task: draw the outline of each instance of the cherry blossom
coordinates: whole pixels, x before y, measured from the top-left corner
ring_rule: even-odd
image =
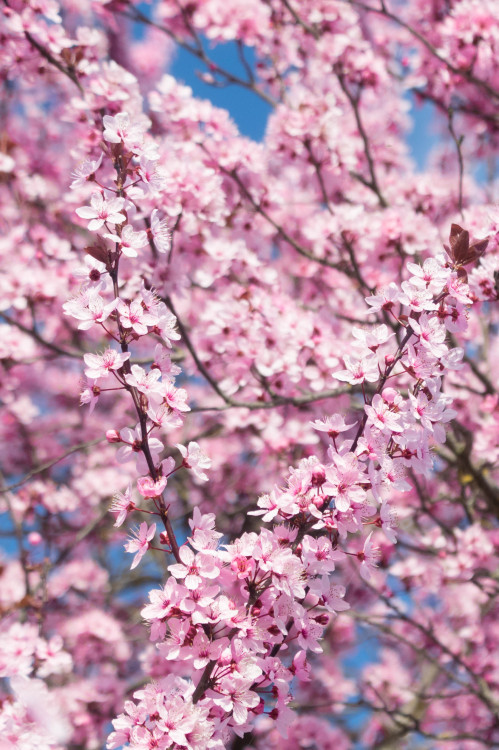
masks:
[[[183,546],[180,550],[179,554],[181,563],[169,566],[171,573],[178,579],[184,579],[186,585],[188,589],[196,589],[202,582],[202,578],[216,578],[219,574],[219,568],[216,564],[213,556],[206,553],[200,553],[196,555],[189,547]]]
[[[346,511],[352,503],[359,502],[363,502],[366,496],[366,492],[361,486],[364,480],[362,470],[358,463],[355,456],[351,454],[344,456],[334,456],[334,464],[326,468],[326,481],[322,488],[323,492],[333,495],[336,507],[341,511]]]
[[[166,253],[170,250],[171,242],[171,236],[166,221],[159,218],[159,213],[158,209],[154,209],[151,214],[151,231],[157,250],[161,253]]]
[[[90,198],[91,207],[86,206],[76,209],[76,213],[82,218],[90,220],[88,226],[89,231],[96,231],[105,225],[115,225],[123,223],[126,219],[125,214],[120,212],[123,210],[125,202],[123,198],[116,198],[106,199],[101,192],[94,192]]]
[[[193,441],[188,444],[187,447],[177,444],[176,446],[183,457],[183,465],[187,468],[191,469],[196,477],[202,481],[208,481],[208,477],[204,470],[211,468],[211,460],[201,449],[197,442]]]
[[[119,299],[116,306],[120,317],[121,324],[125,329],[130,329],[139,335],[146,335],[148,331],[148,326],[157,324],[155,316],[145,312],[139,299],[135,299],[129,305],[123,300]]]
[[[125,256],[133,258],[138,256],[137,250],[143,248],[147,243],[147,233],[143,230],[136,232],[130,224],[126,224],[121,230],[120,235],[106,233],[103,236],[119,244],[121,251]]]
[[[112,504],[110,508],[110,511],[117,514],[115,524],[116,528],[122,526],[128,514],[133,510],[135,506],[131,496],[131,483],[123,493],[119,492],[116,493]]]
[[[374,532],[371,532],[364,542],[363,550],[356,555],[360,561],[360,565],[359,572],[363,578],[369,581],[372,576],[372,571],[377,565],[379,557],[379,550],[373,546],[372,536]]]
[[[220,0],[134,4],[10,0],[3,10],[0,70],[5,92],[0,143],[0,329],[2,480],[0,511],[6,543],[0,562],[1,737],[11,747],[210,750],[421,746],[432,750],[498,747],[498,394],[499,217],[494,194],[497,131],[499,13],[493,0],[381,2]],[[214,92],[229,86],[255,103],[250,120],[214,104]],[[177,45],[183,48],[182,66],[199,71],[204,96],[175,79],[171,63]],[[421,103],[427,132],[425,159],[415,159],[409,133]],[[238,57],[219,54],[222,43]]]
[[[84,361],[87,366],[85,373],[87,377],[95,380],[99,378],[105,378],[109,376],[113,370],[115,371],[122,368],[124,362],[130,358],[130,352],[120,353],[113,349],[108,349],[101,355],[88,354],[84,355]]]
[[[231,712],[234,718],[234,722],[238,725],[244,724],[248,717],[248,709],[257,707],[259,700],[258,695],[250,690],[251,684],[247,680],[241,679],[233,678],[225,689],[228,692],[220,694],[213,694],[213,702],[225,710]]]
[[[327,433],[329,437],[334,438],[338,437],[340,433],[348,430],[356,424],[354,423],[348,425],[340,414],[334,414],[324,418],[323,420],[317,420],[311,424],[316,430]]]
[[[380,430],[397,433],[403,431],[403,427],[400,421],[398,414],[391,411],[389,404],[384,401],[381,395],[375,394],[371,405],[364,406],[368,418],[367,423],[371,424]]]
[[[148,373],[138,365],[131,365],[131,373],[128,373],[124,376],[127,383],[154,400],[160,401],[164,392],[163,385],[160,381],[161,375],[161,371],[155,368],[151,369]]]
[[[352,385],[367,382],[376,382],[379,377],[378,363],[376,357],[367,357],[360,360],[356,360],[345,354],[344,359],[346,369],[334,372],[333,377],[339,380],[347,382]]]
[[[150,546],[150,541],[154,538],[156,531],[156,524],[152,524],[149,528],[146,522],[140,524],[140,528],[132,534],[125,546],[126,551],[135,555],[131,565],[131,569],[136,568],[146,553]]]
[[[125,463],[135,457],[138,472],[144,473],[148,471],[147,461],[144,455],[144,447],[141,424],[138,424],[134,430],[127,428],[120,430],[120,440],[125,444],[121,446],[116,453],[116,460],[120,463]],[[157,463],[160,455],[164,447],[162,442],[157,438],[151,437],[148,441],[149,450],[154,461]]]
[[[96,160],[88,159],[84,160],[78,167],[76,167],[72,174],[73,180],[70,186],[71,189],[75,189],[80,187],[92,177],[99,168],[103,159],[103,154],[101,153]]]
[[[79,295],[63,305],[64,313],[73,317],[81,321],[77,327],[81,330],[87,330],[92,327],[95,323],[104,323],[115,309],[117,304],[116,300],[105,302],[98,287],[83,290]]]
[[[141,144],[145,130],[144,123],[134,119],[126,112],[121,112],[114,116],[104,116],[103,121],[104,128],[103,137],[106,141],[113,143],[118,143],[122,141],[126,147],[132,149],[138,145]]]
[[[148,498],[152,498],[160,496],[164,490],[167,484],[167,478],[163,476],[155,481],[149,476],[137,478],[137,488],[142,496]]]

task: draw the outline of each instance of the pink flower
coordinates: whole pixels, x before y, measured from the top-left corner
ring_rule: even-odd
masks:
[[[91,207],[86,206],[76,209],[76,213],[83,219],[90,219],[88,227],[89,231],[96,231],[101,228],[104,224],[122,224],[126,219],[124,214],[120,213],[124,206],[125,202],[123,198],[113,198],[110,200],[106,200],[101,192],[94,192],[90,198]]]
[[[171,618],[168,623],[169,631],[170,631],[164,642],[160,645],[159,649],[162,656],[163,656],[168,660],[178,659],[182,647],[189,633],[190,624],[187,619],[182,620]]]
[[[121,112],[114,116],[104,116],[103,119],[104,130],[103,135],[104,140],[113,143],[123,142],[127,149],[132,150],[142,143],[144,133],[146,129],[145,123],[131,120],[128,112]]]
[[[349,610],[350,605],[344,601],[345,589],[342,585],[333,584],[328,576],[324,575],[310,582],[310,591],[315,601],[315,596],[320,605],[325,607],[330,612],[337,612]]]
[[[367,312],[371,313],[383,310],[388,312],[393,309],[394,305],[399,299],[400,293],[397,285],[393,282],[391,282],[386,289],[382,290],[380,294],[365,298],[367,303],[372,308]]]
[[[198,443],[193,441],[189,443],[187,448],[179,444],[175,445],[183,456],[183,465],[187,468],[192,469],[196,477],[197,477],[202,481],[208,481],[208,476],[204,473],[204,469],[209,469],[211,466],[211,459],[203,452]]]
[[[389,405],[384,400],[381,395],[375,394],[371,405],[365,405],[364,408],[368,418],[367,423],[372,425],[383,432],[402,432],[403,427],[400,423],[400,419],[398,415],[391,410]]]
[[[158,210],[154,209],[151,214],[151,232],[156,247],[159,253],[166,253],[170,250],[171,244],[171,235],[165,220],[160,220],[158,216]]]
[[[164,384],[160,382],[161,375],[161,371],[156,368],[147,373],[143,368],[138,365],[131,365],[131,373],[125,375],[125,379],[127,383],[146,395],[158,404],[164,396]]]
[[[204,632],[201,631],[196,634],[192,644],[185,649],[185,659],[193,659],[193,665],[196,670],[202,669],[207,665],[209,661],[217,659],[224,648],[227,644],[227,639],[220,638],[213,642],[208,639]]]
[[[117,370],[121,368],[124,362],[130,358],[130,352],[120,353],[112,349],[107,349],[102,355],[88,354],[84,354],[84,361],[87,366],[85,372],[86,376],[93,379],[106,378],[110,375],[110,370]]]
[[[152,524],[149,528],[146,522],[144,522],[140,525],[139,529],[133,532],[130,538],[125,545],[125,550],[130,553],[136,553],[131,565],[131,569],[136,568],[150,546],[150,541],[154,538],[156,531],[156,524]]]
[[[173,609],[180,608],[180,605],[189,593],[187,589],[176,581],[174,577],[170,576],[162,589],[154,589],[149,592],[149,599],[150,603],[143,608],[140,615],[147,620],[162,619],[170,616]],[[191,608],[194,608],[194,603],[191,601]]]
[[[359,342],[358,346],[366,350],[369,350],[374,353],[382,345],[395,335],[385,324],[367,330],[355,327],[352,329],[352,333],[355,338]]]
[[[155,482],[150,475],[137,478],[137,488],[143,497],[150,498],[158,497],[161,495],[167,484],[167,478],[163,476],[159,477]]]
[[[123,524],[129,512],[136,508],[131,496],[131,483],[123,493],[117,491],[110,509],[109,507],[110,512],[117,514],[116,520],[114,526],[119,527]]]
[[[315,430],[327,432],[328,436],[332,438],[338,437],[340,433],[348,430],[357,423],[347,424],[344,419],[340,414],[334,414],[326,417],[322,420],[316,420],[310,423]]]
[[[160,334],[167,347],[172,348],[172,341],[178,340],[180,339],[180,335],[176,329],[176,317],[167,309],[158,320],[156,325],[160,332]]]
[[[154,326],[157,322],[157,317],[144,310],[140,299],[135,299],[129,304],[120,299],[117,301],[117,308],[122,326],[127,329],[131,329],[139,335],[146,335],[148,332],[148,326]]]
[[[100,290],[97,287],[86,289],[78,296],[63,304],[63,309],[65,314],[73,317],[81,321],[77,327],[81,330],[87,330],[96,323],[103,323],[116,308],[117,300],[115,299],[106,304],[100,295]]]
[[[81,391],[80,396],[80,405],[90,405],[89,413],[92,414],[98,401],[101,391],[100,387],[94,384],[94,381],[90,380],[88,386]]]
[[[372,571],[377,565],[379,559],[380,553],[378,549],[373,547],[372,538],[373,532],[371,532],[367,538],[366,538],[362,552],[357,553],[357,557],[361,562],[360,569],[360,573],[363,578],[368,581],[372,575]]]
[[[447,289],[449,294],[462,304],[471,304],[472,300],[470,296],[469,297],[470,291],[468,284],[464,282],[461,278],[454,276],[447,281]]]
[[[306,651],[300,650],[294,655],[292,666],[290,666],[290,670],[294,676],[295,675],[299,682],[310,682],[311,679],[310,674],[311,670],[310,666],[307,661],[306,656]]]
[[[116,454],[116,460],[120,463],[125,463],[133,458],[136,459],[137,470],[142,474],[146,474],[149,470],[147,462],[143,453],[142,431],[139,423],[134,430],[127,428],[123,428],[120,432],[120,436],[121,440],[124,444],[118,450]],[[159,439],[149,436],[148,439],[148,444],[151,456],[155,464],[158,462],[160,453],[164,448],[163,444]]]
[[[163,395],[164,403],[171,409],[182,412],[190,411],[190,408],[186,402],[188,395],[186,390],[182,388],[177,388],[170,382],[166,382],[164,385],[165,390]]]
[[[322,653],[323,650],[319,642],[322,636],[324,630],[324,626],[318,623],[306,614],[302,615],[304,616],[295,622],[297,633],[297,642],[301,648],[317,653]]]
[[[70,186],[71,190],[81,186],[86,183],[89,179],[99,168],[102,162],[103,156],[102,152],[97,160],[86,159],[72,172],[73,181]]]
[[[182,563],[170,565],[168,569],[178,579],[185,579],[185,584],[188,589],[194,590],[203,583],[203,578],[213,579],[218,577],[220,573],[220,567],[216,564],[213,554],[202,552],[195,554],[190,547],[183,545],[179,552]]]
[[[377,523],[383,530],[388,539],[395,545],[397,541],[395,530],[397,527],[397,517],[395,512],[387,502],[383,502],[380,509],[380,516]]]
[[[355,456],[351,453],[344,456],[334,455],[334,465],[326,467],[326,481],[322,487],[323,492],[333,496],[337,510],[342,512],[347,511],[352,503],[362,503],[366,497],[366,491],[359,485],[365,482],[367,478],[363,472],[359,468],[358,462]]]
[[[403,291],[399,298],[399,302],[404,305],[411,307],[413,311],[418,312],[425,310],[436,310],[438,306],[433,301],[433,295],[430,291],[413,286],[410,281],[404,281],[401,286]]]
[[[143,183],[148,189],[151,194],[154,194],[161,190],[164,184],[165,179],[157,165],[157,161],[150,160],[143,154],[140,159],[139,175],[142,179]]]
[[[271,492],[263,495],[258,499],[257,503],[260,510],[253,511],[249,511],[247,515],[263,516],[262,520],[266,523],[270,522],[273,518],[279,514],[284,517],[289,517],[299,512],[299,506],[295,499],[290,493],[286,493],[275,487]]]
[[[151,421],[157,426],[162,428],[166,432],[176,429],[182,425],[182,419],[180,415],[172,410],[166,405],[158,405],[149,403],[148,416]]]
[[[157,368],[160,370],[163,377],[173,383],[176,376],[181,372],[181,368],[173,363],[170,355],[161,344],[157,344],[154,351],[154,360],[151,366],[153,368]]]
[[[120,235],[107,233],[102,236],[119,244],[121,252],[128,257],[137,257],[137,250],[147,245],[147,233],[143,230],[136,232],[129,223],[122,228]]]
[[[87,254],[83,260],[84,265],[74,270],[73,274],[76,278],[81,279],[83,284],[90,285],[95,285],[100,283],[103,275],[107,272],[106,265],[102,262]]]
[[[438,294],[442,291],[451,272],[449,268],[445,268],[437,259],[429,258],[424,261],[423,266],[410,262],[406,264],[407,270],[413,274],[410,281],[413,286],[422,288],[426,288],[434,294]]]
[[[420,337],[420,342],[424,348],[432,355],[437,358],[441,357],[449,350],[445,343],[446,333],[445,327],[438,318],[434,316],[430,317],[427,313],[422,313],[417,321],[411,317],[409,322],[415,334]]]
[[[373,355],[359,360],[353,359],[348,355],[344,355],[344,361],[347,369],[333,373],[333,377],[339,380],[347,382],[351,384],[359,384],[365,382],[376,382],[380,376],[377,357]]]
[[[252,683],[246,680],[235,677],[229,680],[225,680],[220,692],[208,691],[207,695],[212,699],[215,704],[221,706],[225,712],[232,712],[233,719],[236,725],[244,724],[247,720],[248,716],[248,708],[254,708],[259,704],[260,700],[258,695],[250,689]]]

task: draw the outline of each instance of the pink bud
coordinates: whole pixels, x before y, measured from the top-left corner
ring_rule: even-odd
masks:
[[[119,432],[113,429],[106,431],[106,438],[109,443],[117,443],[121,442],[121,438]]]
[[[261,698],[259,703],[252,711],[254,714],[259,715],[263,713],[264,712],[265,704],[263,699]]]
[[[329,615],[325,613],[320,614],[314,618],[317,623],[323,626],[327,625],[329,621]]]
[[[28,534],[28,541],[30,545],[35,546],[41,544],[43,540],[42,537],[39,532],[34,531]]]
[[[326,482],[325,470],[321,467],[315,467],[312,472],[312,486],[319,487]]]
[[[384,389],[383,390],[381,395],[386,404],[393,404],[397,396],[397,392],[394,388],[388,387]],[[392,359],[393,361],[393,356]],[[385,360],[386,362],[386,357]]]
[[[156,482],[149,476],[139,477],[137,481],[137,488],[142,496],[148,498],[152,498],[160,496],[166,486],[167,482],[166,477],[159,477]]]

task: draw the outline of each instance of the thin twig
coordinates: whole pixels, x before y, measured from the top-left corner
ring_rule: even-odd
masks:
[[[301,18],[288,0],[281,0],[282,3],[286,8],[292,16],[296,23],[301,27],[309,34],[313,36],[316,40],[320,39],[321,35],[319,31],[308,24]]]
[[[161,31],[171,38],[177,45],[202,61],[207,67],[210,73],[221,76],[226,79],[227,84],[235,84],[247,89],[255,94],[271,106],[275,107],[278,102],[264,91],[258,87],[250,80],[247,81],[239,77],[224,69],[208,57],[203,47],[194,46],[186,42],[177,34],[167,27],[160,24],[156,23],[150,19],[135,6],[128,6],[127,11],[119,9],[115,11],[119,13],[133,21],[139,22],[153,27]]]
[[[10,325],[14,326],[32,338],[45,347],[58,354],[65,357],[74,358],[81,360],[82,356],[82,352],[66,350],[44,339],[36,330],[36,329],[25,326],[18,321],[10,317],[3,312],[0,311],[0,318]]]
[[[463,189],[464,167],[464,163],[462,149],[462,144],[464,139],[464,135],[457,136],[454,127],[454,112],[451,107],[448,111],[448,129],[455,144],[458,158],[459,169],[458,188],[458,208],[462,218],[464,218],[463,213]]]
[[[56,458],[39,465],[26,474],[22,479],[1,489],[0,490],[0,494],[8,492],[21,486],[35,476],[47,470],[65,459],[72,454],[93,446],[104,441],[106,438],[98,438],[93,440],[78,444],[74,446],[67,451]]]
[[[177,313],[171,297],[167,296],[163,299],[177,320],[177,325],[186,346],[191,355],[198,370],[226,405],[193,407],[191,411],[222,411],[232,408],[245,408],[251,410],[267,409],[289,405],[298,407],[318,401],[336,397],[355,391],[350,384],[333,390],[329,390],[318,393],[310,393],[291,397],[274,395],[271,401],[266,402],[256,401],[251,402],[237,400],[225,394],[198,355],[186,327]]]
[[[365,186],[369,188],[375,193],[382,208],[386,208],[388,204],[381,191],[377,178],[369,140],[360,115],[359,103],[359,96],[352,95],[345,81],[344,75],[338,71],[337,76],[341,89],[349,101],[353,111],[360,137],[362,139],[370,176],[370,180],[365,180],[359,175],[355,175]]]

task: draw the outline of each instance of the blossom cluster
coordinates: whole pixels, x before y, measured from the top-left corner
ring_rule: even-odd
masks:
[[[496,0],[377,2],[334,0],[159,0],[153,3],[52,0],[8,0],[0,17],[0,73],[4,94],[0,116],[0,441],[0,533],[7,544],[0,557],[0,745],[3,749],[218,750],[420,746],[426,750],[472,750],[498,746],[499,397],[498,392],[499,217],[496,190],[499,15]],[[192,62],[206,92],[237,86],[252,105],[247,117],[222,109],[176,79],[168,65],[177,45]],[[421,103],[440,133],[424,165],[416,163],[410,126]],[[267,120],[254,141],[259,110]],[[235,55],[217,56],[218,43]]]

